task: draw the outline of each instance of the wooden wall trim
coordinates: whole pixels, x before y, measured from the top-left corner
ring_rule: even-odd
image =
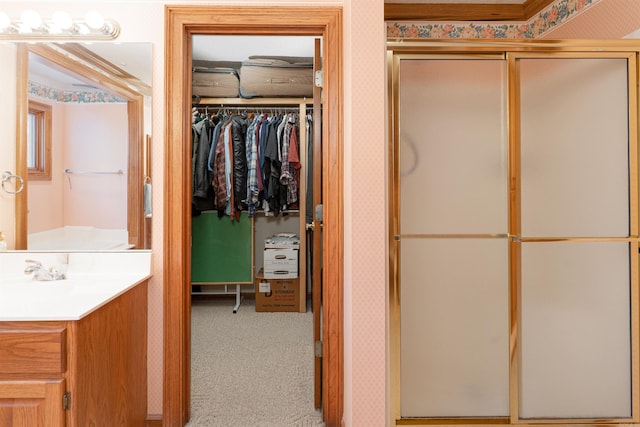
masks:
[[[28,84],[28,50],[25,44],[19,43],[17,49],[16,100],[16,174],[24,179],[24,186],[22,191],[15,196],[15,243],[14,248],[17,250],[27,250],[27,236],[28,232],[27,225],[28,193],[27,143],[28,98],[27,96]]]
[[[163,425],[162,416],[160,415],[148,415],[146,422],[146,427],[162,427]]]
[[[410,20],[449,21],[526,21],[556,0],[528,0],[521,4],[447,4],[441,3],[423,4],[407,3],[385,4],[384,9],[385,20],[393,21]]]
[[[323,132],[322,161],[323,166],[322,199],[324,205],[323,214],[323,269],[322,274],[323,334],[323,395],[322,404],[324,421],[328,427],[339,426],[343,420],[344,382],[344,374],[343,357],[344,353],[343,332],[343,317],[344,311],[343,296],[344,258],[343,235],[344,216],[343,189],[344,176],[343,155],[343,87],[342,14],[337,14],[328,22],[324,41],[323,64],[324,69],[323,106]]]
[[[187,255],[183,248],[190,233],[186,229],[186,213],[183,208],[186,204],[187,191],[182,189],[191,186],[191,179],[181,151],[181,141],[188,141],[184,135],[185,131],[180,104],[189,103],[184,65],[180,67],[185,56],[183,17],[166,7],[165,21],[165,100],[172,100],[165,105],[166,122],[165,135],[164,216],[164,265],[163,288],[164,311],[163,320],[163,421],[167,421],[168,425],[179,426],[184,425],[185,417],[188,417],[186,401],[184,357],[187,349],[184,327],[184,309],[186,296],[183,289],[190,280],[190,274],[187,268]]]
[[[556,0],[528,0],[523,4],[524,8],[524,20],[528,20],[533,17]]]
[[[498,4],[421,4],[399,3],[397,4],[385,4],[384,11],[385,20],[395,21],[408,20],[451,21],[519,21],[524,19],[523,5],[511,4],[506,5]]]
[[[150,85],[125,71],[116,65],[106,60],[80,43],[66,43],[57,45],[58,48],[84,60],[90,66],[103,71],[109,75],[114,76],[118,81],[126,82],[129,87],[133,88],[141,94],[148,96],[152,96],[152,89]]]
[[[342,8],[333,6],[319,7],[309,6],[241,7],[166,5],[165,10],[165,135],[164,262],[164,323],[163,420],[166,425],[181,426],[189,419],[190,282],[190,259],[191,193],[190,112],[190,65],[184,58],[191,58],[190,36],[194,34],[285,35],[323,36],[324,48],[323,133],[325,138],[323,175],[330,178],[323,185],[325,209],[323,275],[324,290],[323,303],[325,311],[324,324],[324,370],[323,413],[327,427],[339,426],[342,420],[343,404],[343,197],[342,189],[343,175],[342,147],[343,141]]]

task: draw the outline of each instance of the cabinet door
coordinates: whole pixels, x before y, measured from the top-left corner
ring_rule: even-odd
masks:
[[[7,427],[63,427],[65,423],[65,415],[62,404],[64,389],[64,379],[54,380],[0,381],[0,426]]]

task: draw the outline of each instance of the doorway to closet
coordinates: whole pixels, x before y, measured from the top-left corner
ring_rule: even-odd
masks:
[[[437,42],[389,44],[392,96],[392,216],[389,240],[392,253],[390,288],[391,369],[393,386],[392,425],[426,424],[435,425],[636,425],[640,422],[639,339],[640,228],[638,146],[638,48],[631,43],[586,41],[513,43],[503,41],[461,44],[452,52]]]
[[[321,91],[313,76],[321,72],[321,38],[307,36],[195,35],[191,39],[192,144],[193,150],[191,280],[192,284],[191,327],[191,425],[229,424],[248,425],[258,420],[265,425],[292,425],[303,420],[314,425],[321,423],[321,358],[314,353],[314,342],[320,342],[320,276],[312,272],[320,269],[321,218],[312,214],[321,202]],[[268,285],[277,287],[266,293],[257,288]],[[234,296],[232,311],[229,298],[221,300],[220,295]],[[269,261],[270,256],[288,259]]]
[[[191,192],[186,190],[191,182],[191,148],[189,143],[191,132],[190,118],[192,102],[189,88],[192,50],[191,39],[192,35],[270,35],[319,37],[323,40],[322,111],[322,174],[333,178],[322,183],[323,227],[322,294],[324,340],[321,344],[322,356],[322,407],[324,420],[328,426],[339,425],[342,415],[342,198],[342,178],[341,150],[342,138],[342,78],[341,63],[342,51],[341,8],[331,7],[216,7],[166,6],[166,47],[167,121],[165,229],[164,328],[164,377],[163,422],[168,425],[183,425],[189,420],[190,376],[189,350],[190,346],[191,247],[190,242],[191,218]]]

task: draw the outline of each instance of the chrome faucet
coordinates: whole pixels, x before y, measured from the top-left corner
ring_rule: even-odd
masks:
[[[66,275],[60,272],[54,267],[45,268],[41,262],[34,260],[28,259],[24,261],[28,264],[24,271],[25,274],[33,273],[33,280],[43,281],[62,280],[66,279]]]

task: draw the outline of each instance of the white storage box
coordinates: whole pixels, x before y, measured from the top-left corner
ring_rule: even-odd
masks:
[[[279,249],[299,249],[300,244],[300,240],[297,234],[293,233],[280,233],[266,238],[264,244],[266,249],[276,248]]]
[[[298,277],[298,249],[273,249],[269,248],[264,250],[264,277],[269,279],[282,278],[294,278]]]

